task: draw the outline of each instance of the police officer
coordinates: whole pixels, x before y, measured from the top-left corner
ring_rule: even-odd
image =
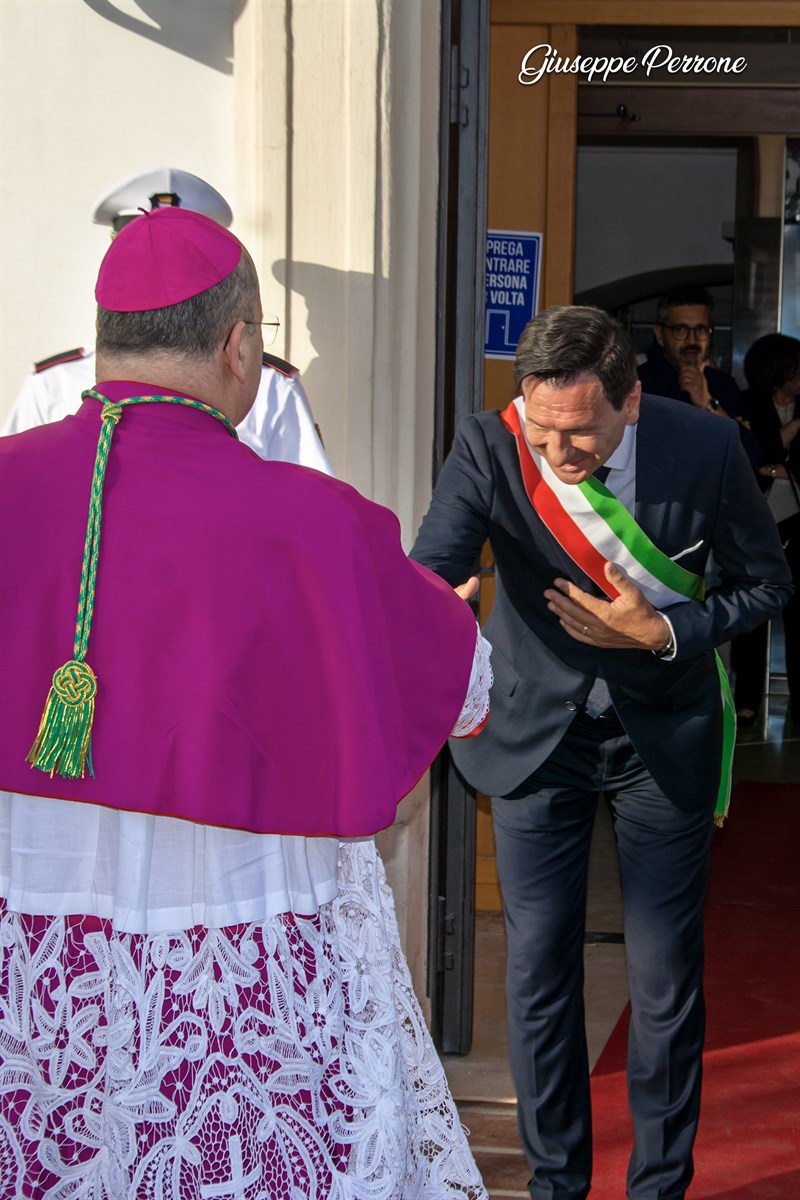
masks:
[[[264,352],[261,383],[255,403],[238,430],[239,436],[264,459],[293,462],[333,474],[296,367],[283,359]],[[142,210],[176,205],[202,213],[228,228],[234,218],[226,199],[206,181],[186,171],[170,168],[157,168],[133,176],[113,186],[97,203],[93,215],[94,223],[111,227],[112,237]],[[78,410],[82,391],[96,383],[94,353],[77,347],[37,362],[17,397],[1,433],[10,434],[62,418]],[[264,325],[265,344],[269,343],[270,325]]]

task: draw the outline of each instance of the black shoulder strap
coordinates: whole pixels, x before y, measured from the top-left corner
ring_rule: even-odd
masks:
[[[292,377],[298,373],[300,369],[287,361],[269,353],[263,351],[262,360],[264,366],[271,367],[287,377]]]
[[[51,367],[63,364],[68,362],[80,360],[86,356],[86,352],[83,347],[78,347],[54,355],[34,363],[34,370],[37,374]]]

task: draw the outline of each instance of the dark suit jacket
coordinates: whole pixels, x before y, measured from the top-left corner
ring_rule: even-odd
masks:
[[[644,392],[655,395],[691,403],[689,393],[679,387],[677,370],[666,357],[658,345],[654,344],[647,360],[638,367],[638,375]],[[743,408],[740,390],[732,376],[716,368],[707,366],[705,373],[708,388],[712,397],[720,401],[723,408],[733,417],[742,416]]]
[[[570,639],[547,608],[543,593],[561,575],[586,590],[597,591],[543,525],[524,490],[515,441],[495,410],[467,417],[461,423],[411,555],[456,586],[472,573],[485,538],[491,539],[496,565],[496,601],[485,631],[493,647],[494,682],[489,723],[476,739],[450,743],[456,764],[470,783],[490,795],[507,795],[541,764],[559,742],[598,674],[607,681],[614,706],[640,756],[662,789],[682,808],[705,806],[718,789],[722,730],[720,687],[712,648],[776,614],[791,594],[790,577],[772,519],[740,445],[737,424],[668,400],[647,396],[642,399],[636,450],[636,519],[655,544],[689,570],[704,576],[713,564],[718,581],[705,599],[666,608],[676,633],[677,659],[665,663],[649,651],[596,649]]]
[[[638,367],[638,375],[644,393],[674,399],[688,404],[692,403],[688,392],[680,388],[678,371],[665,356],[658,345],[654,344],[647,360]],[[721,370],[708,366],[705,375],[710,394],[732,418],[739,420],[745,414],[742,393],[732,376]],[[758,449],[755,439],[745,424],[739,424],[739,433],[743,447],[754,468],[758,467]]]

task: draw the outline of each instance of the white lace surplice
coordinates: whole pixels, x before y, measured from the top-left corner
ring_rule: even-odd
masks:
[[[438,1059],[414,996],[380,859],[371,839],[352,842],[259,835],[86,805],[0,793],[0,1066],[0,1200],[21,1196],[51,1200],[202,1200],[215,1196],[257,1200],[430,1200],[485,1197]],[[479,636],[468,701],[454,733],[465,735],[484,717],[491,678],[487,644]]]

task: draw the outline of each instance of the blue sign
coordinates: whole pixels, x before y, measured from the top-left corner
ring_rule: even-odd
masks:
[[[538,312],[538,303],[542,234],[489,230],[487,236],[485,307],[485,358],[513,359],[519,338],[525,325]]]

